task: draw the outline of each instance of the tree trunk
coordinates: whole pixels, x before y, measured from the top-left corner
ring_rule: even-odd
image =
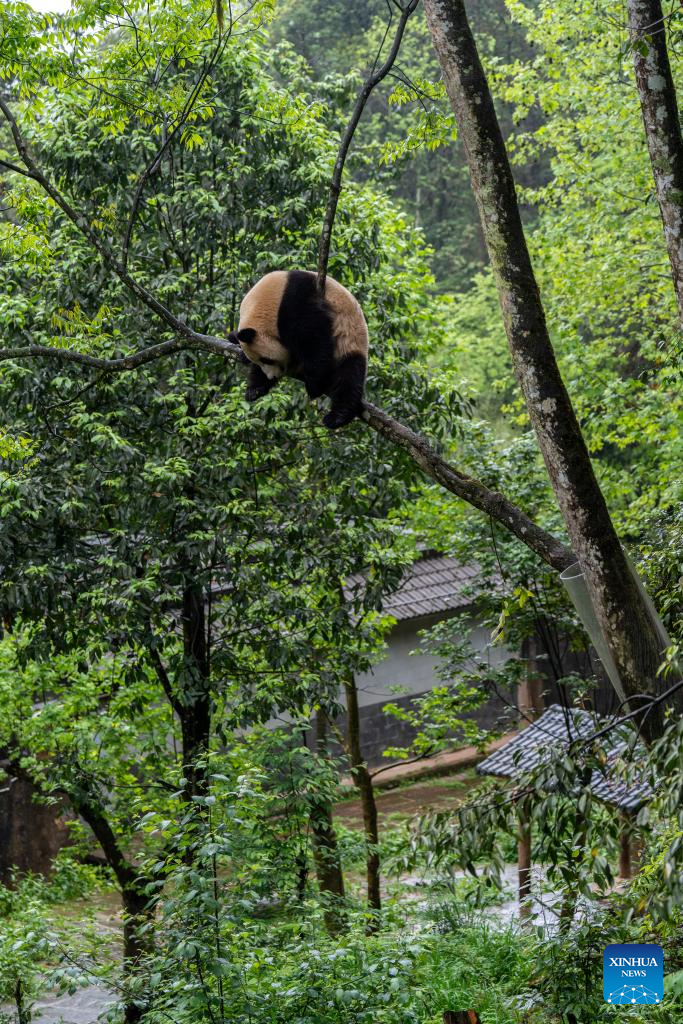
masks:
[[[362,807],[367,850],[366,857],[367,901],[369,913],[366,934],[372,934],[379,929],[381,909],[379,840],[377,809],[372,779],[362,755],[360,739],[360,721],[357,690],[355,679],[351,676],[345,684],[345,690],[347,714],[347,742],[352,776],[359,793]]]
[[[188,784],[185,791],[187,798],[207,795],[207,775],[204,760],[209,748],[211,724],[211,699],[209,678],[210,672],[206,625],[205,596],[203,588],[191,579],[184,587],[182,612],[184,667],[178,710],[181,726],[183,749],[183,765]]]
[[[619,816],[620,825],[619,834],[619,876],[623,879],[630,879],[633,873],[632,869],[631,846],[631,823],[628,814],[621,812]]]
[[[136,982],[147,958],[154,951],[153,929],[149,926],[153,924],[153,910],[150,909],[148,896],[141,892],[139,887],[134,884],[121,889],[124,918],[123,927],[123,944],[124,978],[131,987],[131,992],[126,1001],[124,1009],[125,1024],[138,1024],[146,1011],[144,992],[138,992]]]
[[[313,837],[313,846],[317,877],[320,890],[325,896],[326,904],[325,915],[325,926],[330,935],[336,935],[346,927],[347,921],[344,909],[345,892],[343,875],[330,803],[326,799],[313,803],[310,814]],[[316,742],[318,754],[324,758],[327,753],[327,719],[323,710],[319,709],[316,719]]]
[[[600,627],[613,655],[626,695],[657,695],[662,689],[656,675],[662,659],[662,643],[629,567],[612,522],[569,397],[561,377],[547,329],[543,307],[525,239],[510,165],[490,92],[469,25],[462,0],[424,0],[427,19],[469,166],[470,176],[498,292],[513,365],[577,559],[581,565]],[[640,722],[644,734],[649,740],[662,734],[664,710],[660,703]]]
[[[680,320],[683,326],[683,146],[676,93],[667,49],[666,24],[660,0],[627,0],[630,37],[637,85],[646,137],[668,253]]]
[[[101,847],[120,888],[124,915],[123,946],[124,981],[129,983],[132,995],[125,1000],[124,1009],[125,1024],[137,1024],[144,1012],[145,993],[139,990],[137,983],[141,964],[154,950],[154,935],[152,927],[155,913],[150,906],[150,897],[143,892],[146,880],[125,857],[103,809],[92,794],[82,793],[77,797],[69,795],[74,809],[87,823]],[[142,933],[143,925],[149,926]]]
[[[15,982],[14,991],[14,1001],[16,1009],[16,1014],[17,1024],[31,1024],[32,1014],[30,1009],[25,1002],[23,983],[21,978],[17,977]]]
[[[530,820],[527,813],[520,810],[518,816],[519,822],[518,845],[518,891],[519,913],[520,919],[524,921],[530,918],[532,910],[531,891],[531,874],[532,836]]]

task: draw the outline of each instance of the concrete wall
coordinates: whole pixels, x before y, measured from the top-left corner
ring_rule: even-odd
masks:
[[[361,721],[361,737],[363,753],[371,767],[388,763],[382,752],[390,746],[409,746],[415,733],[410,725],[384,713],[383,706],[390,701],[407,708],[414,697],[427,693],[435,686],[443,684],[436,675],[438,659],[422,652],[410,654],[420,648],[419,632],[444,619],[443,613],[397,624],[388,636],[385,656],[370,672],[359,674],[356,679],[358,689]],[[475,614],[470,614],[465,624],[474,653],[485,656],[490,667],[498,666],[511,656],[511,652],[501,647],[490,647],[490,630],[481,626]],[[507,706],[504,701],[492,698],[477,711],[464,717],[472,717],[484,728],[504,727],[509,717]],[[345,729],[344,715],[337,722],[341,730]]]
[[[400,687],[400,697],[425,693],[439,683],[436,673],[437,659],[425,653],[411,656],[411,652],[421,647],[418,632],[443,620],[446,616],[439,614],[431,616],[398,623],[387,637],[386,657],[369,672],[360,674],[355,678],[359,694],[359,704],[361,708],[396,698],[396,687]],[[469,615],[466,625],[473,651],[480,654],[485,652],[490,666],[499,665],[510,657],[510,652],[500,647],[487,648],[490,643],[490,631],[480,625],[476,615]]]

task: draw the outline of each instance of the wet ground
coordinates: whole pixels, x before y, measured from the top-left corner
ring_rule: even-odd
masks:
[[[458,775],[423,782],[387,790],[376,790],[376,800],[380,822],[380,826],[393,816],[414,816],[431,811],[444,810],[457,807],[470,792],[474,788],[482,782],[473,770]],[[349,799],[335,805],[334,816],[349,827],[362,827],[363,819],[360,801],[356,799]]]
[[[93,1024],[116,1000],[115,995],[103,987],[93,985],[80,990],[73,995],[53,996],[47,996],[36,1003],[33,1008],[33,1016],[43,1024],[57,1024],[61,1022],[65,1024]]]

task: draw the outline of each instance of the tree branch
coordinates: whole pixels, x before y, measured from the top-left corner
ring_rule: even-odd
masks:
[[[75,811],[85,820],[102,848],[107,861],[122,889],[129,889],[136,886],[137,874],[134,867],[126,858],[120,847],[118,840],[106,816],[91,794],[87,794],[82,787],[78,790],[63,786],[56,791],[66,796]],[[12,777],[29,782],[31,786],[39,789],[39,783],[23,765],[17,752],[8,756],[5,769]]]
[[[186,123],[201,93],[203,87],[223,52],[232,34],[233,26],[231,11],[228,32],[223,36],[222,12],[220,20],[220,38],[209,59],[205,64],[182,109],[176,123],[171,131],[167,132],[164,123],[164,137],[162,143],[154,157],[139,176],[125,233],[122,252],[122,268],[127,271],[130,244],[135,221],[146,184],[158,171],[165,154]]]
[[[458,470],[443,459],[424,437],[403,424],[372,403],[364,401],[361,418],[371,428],[405,451],[424,473],[456,496],[493,519],[520,540],[546,563],[560,573],[576,560],[572,550],[551,534],[533,522],[525,513],[502,494],[489,488],[480,481]],[[37,345],[8,349],[0,349],[0,360],[44,357],[80,364],[105,372],[128,372],[164,356],[198,347],[189,342],[169,341],[117,359],[105,359],[72,350]],[[228,342],[221,342],[218,346],[204,342],[200,347],[217,351],[226,356],[239,358],[239,347]]]
[[[362,417],[369,426],[406,451],[424,472],[447,490],[492,518],[519,539],[545,562],[559,572],[566,568],[576,560],[572,550],[532,521],[528,516],[501,493],[493,491],[480,481],[461,472],[442,459],[425,438],[391,417],[382,409],[366,401],[363,408]]]
[[[159,653],[154,647],[150,646],[148,649],[152,663],[159,681],[166,697],[173,712],[180,715],[184,707],[173,691],[173,685]]]
[[[27,175],[37,182],[88,241],[105,263],[128,289],[145,305],[159,316],[166,324],[183,337],[201,346],[212,345],[225,351],[229,343],[217,338],[195,332],[181,319],[177,317],[161,302],[134,278],[130,274],[119,260],[111,253],[88,223],[85,217],[77,212],[69,202],[43,173],[29,153],[28,147],[15,118],[5,100],[0,95],[0,111],[9,125],[17,152],[27,170]]]
[[[109,359],[95,356],[75,350],[56,348],[37,344],[4,349],[0,349],[0,361],[43,357],[66,362],[72,362],[106,372],[122,372],[134,370],[147,363],[167,355],[171,355],[184,350],[199,348],[215,352],[233,358],[238,357],[240,352],[239,346],[227,341],[209,336],[195,335],[197,339],[203,338],[202,341],[191,339],[182,340],[176,339],[157,344],[122,357]]]
[[[375,68],[363,84],[356,100],[355,106],[343,136],[337,155],[330,184],[329,195],[319,242],[317,277],[317,287],[320,294],[324,295],[332,234],[341,188],[342,178],[346,159],[356,130],[368,99],[373,90],[389,73],[398,55],[407,22],[418,6],[419,0],[409,0],[405,7],[399,8],[401,12],[392,45],[386,60],[379,69]]]

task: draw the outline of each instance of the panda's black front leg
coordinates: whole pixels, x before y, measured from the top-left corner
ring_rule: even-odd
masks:
[[[250,362],[248,376],[248,380],[245,397],[248,402],[254,402],[267,394],[277,384],[277,378],[269,379],[258,364]]]

